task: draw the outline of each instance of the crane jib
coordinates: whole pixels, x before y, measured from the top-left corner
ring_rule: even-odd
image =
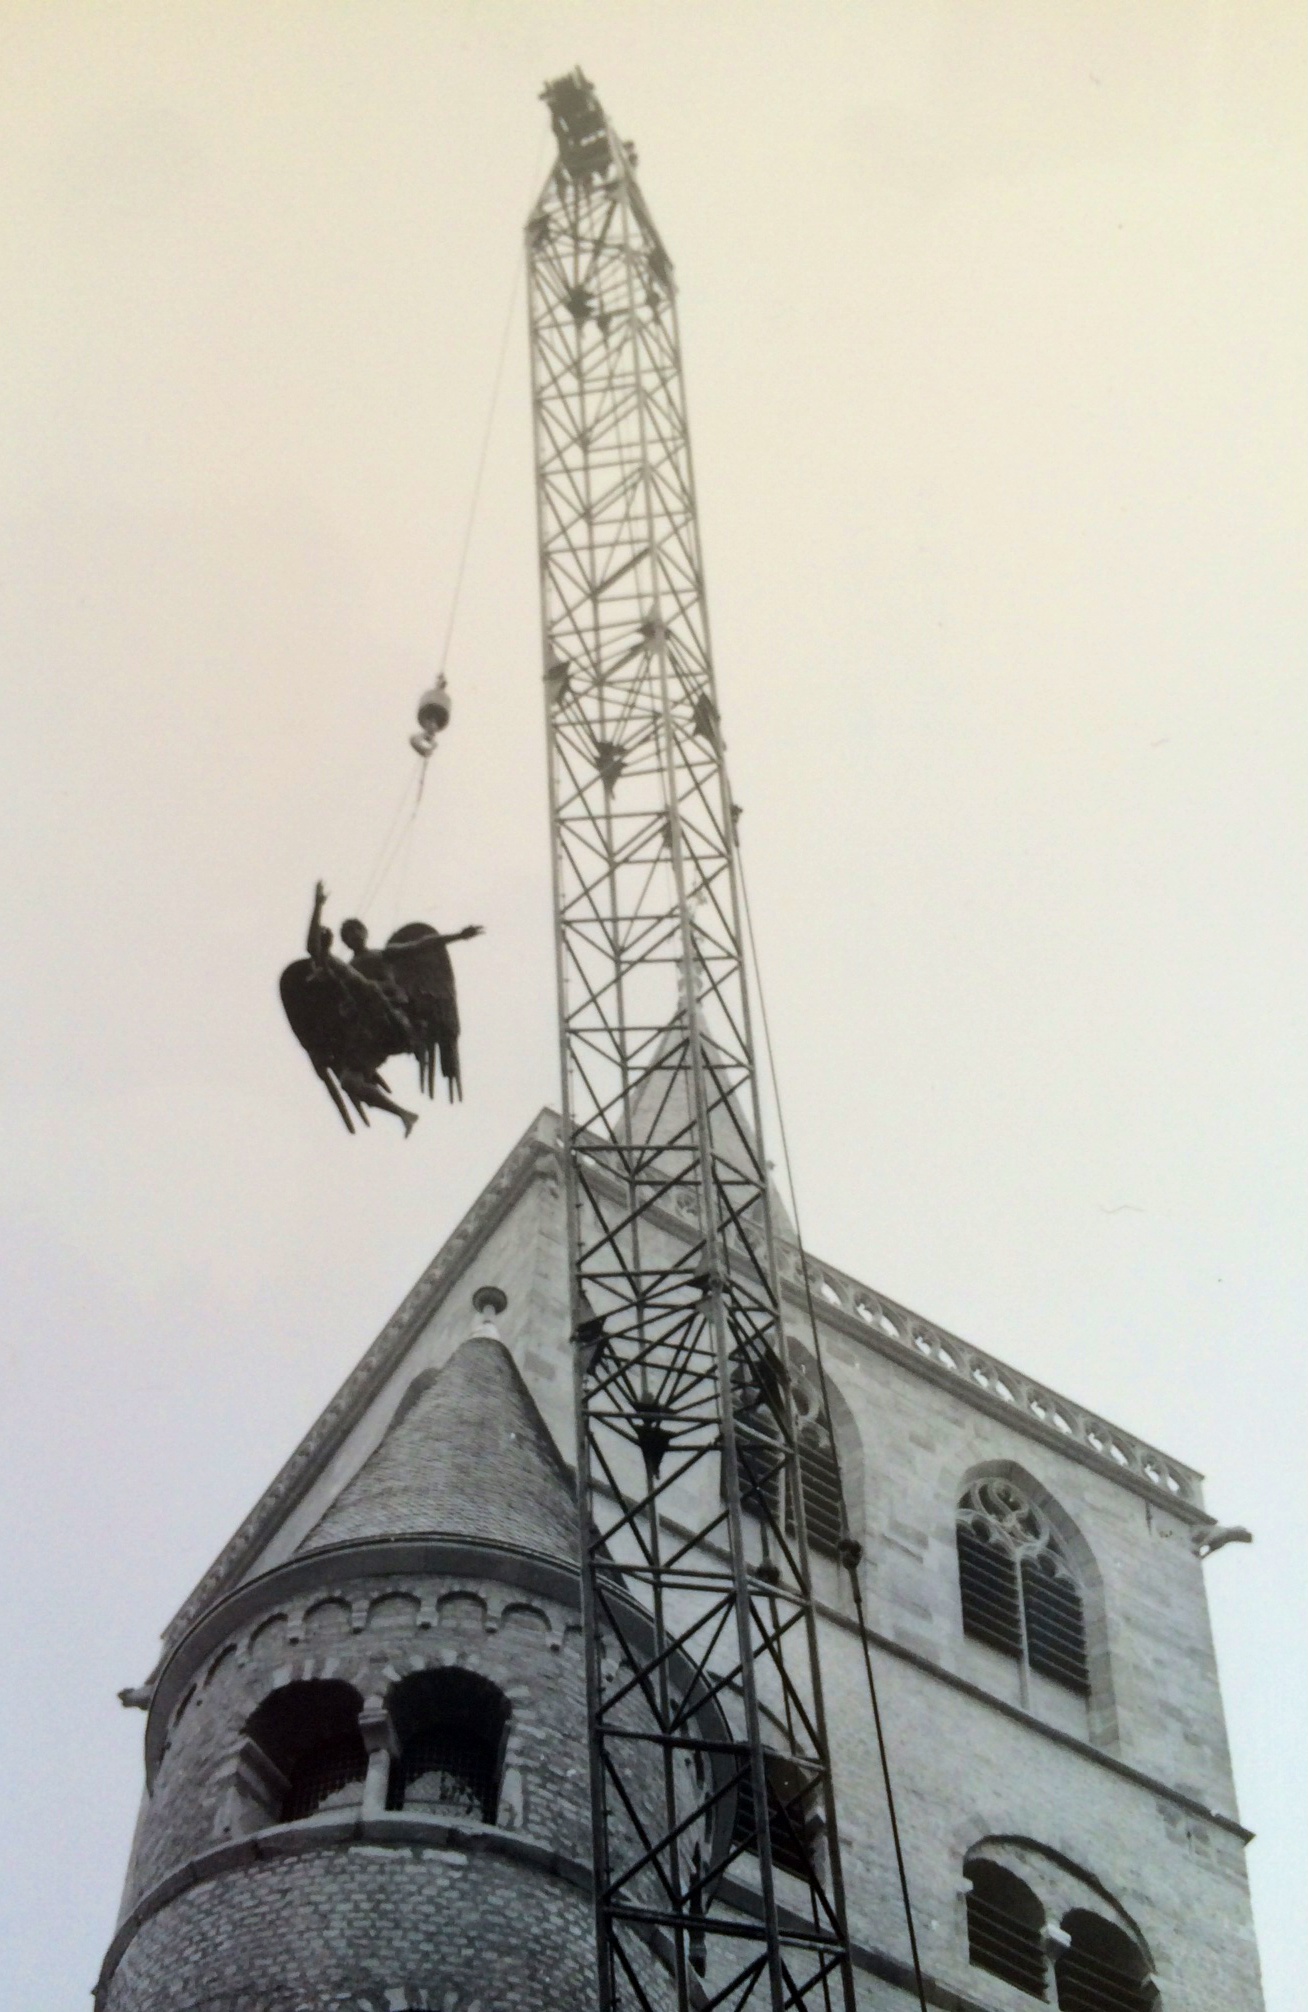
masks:
[[[837,1827],[744,960],[734,828],[712,665],[671,263],[635,181],[633,154],[616,136],[587,80],[578,71],[545,88],[560,153],[527,227],[536,473],[565,1125],[600,2008],[854,2007]]]

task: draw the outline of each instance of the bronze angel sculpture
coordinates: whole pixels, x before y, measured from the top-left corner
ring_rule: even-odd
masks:
[[[417,1060],[420,1090],[433,1097],[438,1061],[451,1102],[461,1091],[458,1051],[459,1025],[453,970],[447,945],[484,933],[477,924],[445,936],[426,923],[409,923],[396,930],[382,949],[369,947],[367,927],[354,917],[341,924],[341,940],[352,954],[348,962],[333,954],[333,932],[322,923],[327,890],[318,882],[306,943],[307,956],[290,963],[280,977],[280,996],[288,1020],[350,1133],[355,1132],[349,1105],[367,1126],[369,1107],[398,1116],[407,1138],[418,1118],[393,1100],[380,1068],[389,1058],[410,1053]]]

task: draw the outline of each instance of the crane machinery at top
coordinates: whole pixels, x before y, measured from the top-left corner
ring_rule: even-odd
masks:
[[[620,140],[580,70],[545,87],[559,153],[527,226],[536,475],[562,1057],[600,2009],[853,2008],[854,1997],[795,1424],[790,1393],[745,966],[736,839],[710,647],[671,261],[635,178],[633,150]]]

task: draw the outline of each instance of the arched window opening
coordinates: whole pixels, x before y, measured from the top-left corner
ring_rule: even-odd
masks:
[[[842,1533],[842,1487],[839,1460],[832,1435],[830,1418],[822,1416],[819,1393],[805,1378],[793,1378],[793,1399],[796,1418],[799,1474],[803,1498],[805,1527],[810,1548],[826,1556],[837,1557]],[[793,1508],[788,1503],[787,1530],[794,1530]]]
[[[367,1754],[358,1724],[360,1697],[348,1684],[334,1680],[292,1682],[268,1695],[247,1723],[246,1734],[270,1764],[275,1790],[274,1821],[287,1822],[312,1815],[324,1808],[350,1806],[361,1799],[361,1785],[367,1772]]]
[[[1088,1910],[1076,1909],[1065,1915],[1061,1925],[1068,1941],[1056,1960],[1057,2003],[1061,2012],[1153,2012],[1158,2003],[1158,1992],[1149,1978],[1146,1957],[1131,1937],[1116,1924]]]
[[[970,1886],[966,1899],[969,1963],[1000,1977],[1017,1988],[1043,2001],[1047,1996],[1047,1965],[1044,1944],[1045,1912],[1032,1890],[1010,1870],[987,1859],[970,1860],[965,1867]]]
[[[814,1784],[810,1773],[800,1762],[769,1750],[764,1755],[768,1792],[768,1835],[773,1866],[806,1879],[811,1875],[821,1819],[814,1805]],[[756,1806],[748,1746],[737,1749],[739,1773],[732,1848],[758,1855],[759,1844]]]
[[[498,1805],[502,1759],[510,1711],[509,1703],[491,1682],[467,1670],[447,1669],[417,1673],[401,1682],[392,1693],[388,1704],[401,1749],[391,1768],[387,1807],[459,1816],[494,1824]]]
[[[806,1373],[807,1363],[791,1341],[791,1384],[799,1449],[799,1486],[803,1491],[803,1517],[811,1551],[821,1551],[825,1557],[837,1557],[841,1543],[841,1467],[831,1432],[831,1418],[823,1415],[819,1385]],[[788,1531],[795,1529],[795,1506],[788,1502],[784,1521]]]
[[[958,1506],[957,1543],[964,1632],[1079,1695],[1088,1696],[1090,1689],[1082,1595],[1061,1543],[1044,1514],[1013,1481],[989,1475],[971,1483]]]

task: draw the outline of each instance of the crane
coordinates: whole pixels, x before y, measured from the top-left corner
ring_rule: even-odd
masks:
[[[526,230],[560,1029],[600,2012],[855,2006],[805,1521],[744,954],[737,841],[710,646],[671,260],[636,180],[634,150],[618,138],[588,80],[577,70],[544,89],[559,151]]]

